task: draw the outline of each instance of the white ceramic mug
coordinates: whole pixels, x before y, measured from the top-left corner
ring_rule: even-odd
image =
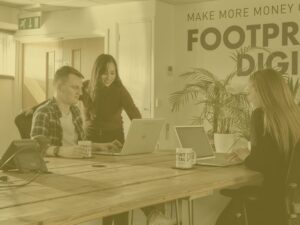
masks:
[[[87,140],[83,140],[85,141],[78,141],[78,146],[79,144],[80,148],[84,149],[86,152],[86,158],[91,158],[92,156],[92,142]]]
[[[176,168],[187,169],[189,169],[193,167],[193,166],[196,162],[196,157],[197,159],[196,152],[191,148],[176,148]]]

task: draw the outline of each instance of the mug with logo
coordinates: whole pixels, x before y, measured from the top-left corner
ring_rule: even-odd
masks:
[[[176,148],[176,168],[187,169],[189,169],[193,167],[193,166],[196,162],[196,157],[197,159],[196,152],[191,148]]]

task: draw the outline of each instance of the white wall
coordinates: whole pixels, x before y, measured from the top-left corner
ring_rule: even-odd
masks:
[[[169,4],[161,1],[157,1],[155,15],[155,40],[154,63],[155,79],[154,92],[156,104],[154,116],[160,118],[165,118],[167,123],[162,132],[159,142],[161,149],[173,149],[179,146],[174,131],[174,125],[179,125],[190,124],[194,111],[199,111],[199,107],[191,105],[187,105],[184,109],[177,112],[171,112],[171,105],[169,99],[172,92],[182,89],[184,83],[178,77],[178,71],[182,68],[182,63],[177,60],[178,56],[177,53],[181,55],[178,44],[178,32],[181,28],[177,21],[177,11],[181,6]]]
[[[162,2],[158,1],[156,4],[155,16],[154,33],[154,99],[155,103],[154,112],[154,117],[159,118],[166,118],[167,125],[163,128],[159,142],[159,149],[170,148],[172,147],[167,144],[169,143],[174,143],[171,141],[172,137],[172,131],[170,131],[169,120],[170,118],[165,115],[171,115],[168,100],[168,92],[166,92],[166,86],[172,84],[174,79],[172,74],[168,73],[168,67],[174,67],[174,56],[173,52],[174,44],[174,19],[175,7],[167,3]]]
[[[218,29],[222,35],[227,28],[234,25],[239,26],[245,30],[247,25],[258,24],[262,25],[269,23],[273,23],[279,26],[279,36],[270,40],[267,47],[272,51],[281,51],[287,54],[288,58],[281,61],[291,63],[291,51],[300,51],[299,45],[293,45],[289,42],[287,46],[282,46],[282,22],[294,22],[298,23],[299,17],[298,1],[261,1],[257,0],[253,1],[238,1],[234,0],[226,1],[221,0],[219,1],[210,2],[199,4],[184,5],[176,7],[176,16],[175,23],[177,27],[175,35],[176,39],[176,58],[177,72],[180,73],[187,71],[192,67],[202,67],[208,69],[220,78],[224,78],[228,74],[234,70],[235,62],[229,57],[236,50],[227,48],[222,41],[219,47],[214,50],[207,50],[202,47],[199,41],[193,44],[193,51],[187,51],[187,29],[199,29],[199,34],[195,35],[198,39],[203,30],[209,27],[213,27]],[[194,22],[187,22],[187,13],[207,12],[205,11],[214,11],[216,16],[214,20],[205,20]],[[218,19],[218,13],[222,10],[239,9],[244,10],[245,8],[249,11],[248,16],[223,19]],[[273,6],[287,6],[282,14],[264,15],[259,16],[253,14],[254,8],[262,7],[266,9]],[[236,88],[244,83],[248,79],[240,78],[233,79],[233,87]],[[263,38],[262,29],[257,31],[257,46],[261,47]],[[243,47],[251,46],[250,31],[245,31],[246,37]],[[257,63],[257,52],[250,53]],[[233,32],[230,40],[237,40],[237,35]],[[292,12],[290,14],[287,4],[293,4]],[[273,64],[274,66],[282,60],[276,59]],[[295,35],[300,42],[299,32]],[[287,73],[291,74],[291,65]],[[299,68],[297,76],[300,74]]]
[[[187,29],[199,29],[199,36],[204,29],[210,27],[214,27],[220,30],[222,34],[227,27],[234,25],[241,26],[244,30],[247,25],[273,23],[280,25],[279,37],[271,41],[268,47],[272,50],[291,50],[299,47],[290,45],[282,48],[281,41],[281,23],[290,21],[297,22],[299,13],[298,8],[298,1],[283,1],[279,2],[269,1],[237,1],[222,1],[218,1],[206,3],[181,6],[176,8],[176,22],[178,29],[176,29],[176,44],[178,47],[176,53],[176,61],[178,65],[183,65],[179,68],[179,72],[186,70],[189,66],[202,66],[211,70],[222,77],[227,72],[232,69],[233,64],[230,58],[228,56],[234,51],[229,49],[222,43],[216,50],[210,51],[202,48],[199,42],[194,44],[194,51],[187,51]],[[292,13],[287,13],[280,15],[275,15],[254,16],[253,11],[254,7],[274,6],[286,4],[289,3],[294,4]],[[239,9],[248,8],[249,17],[238,17],[230,19],[218,19],[218,13],[220,10]],[[193,22],[187,22],[187,14],[194,12],[205,12],[208,11],[214,11],[216,16],[214,20]],[[261,29],[257,32],[257,45],[262,47],[262,32]],[[250,46],[250,33],[246,31],[246,39],[243,46]],[[237,38],[233,33],[232,40]],[[218,65],[215,64],[219,61]]]
[[[189,71],[195,67],[202,67],[214,73],[219,79],[223,79],[227,75],[234,70],[235,64],[229,56],[236,50],[227,48],[222,41],[219,47],[214,50],[207,50],[202,47],[199,40],[201,34],[206,28],[211,27],[218,29],[222,35],[227,28],[234,25],[239,26],[245,31],[246,36],[245,41],[242,47],[250,46],[250,32],[245,30],[247,25],[273,23],[279,25],[279,36],[269,41],[268,48],[272,51],[281,51],[287,54],[288,58],[283,60],[276,59],[273,64],[276,65],[281,61],[291,63],[291,51],[299,51],[299,45],[293,45],[289,42],[288,46],[282,46],[282,23],[291,21],[298,23],[299,13],[298,4],[300,2],[295,0],[291,1],[284,0],[279,2],[270,0],[262,1],[257,0],[253,1],[223,0],[191,4],[186,4],[173,6],[163,3],[158,2],[156,7],[155,48],[155,97],[159,99],[159,105],[155,110],[155,116],[160,117],[166,117],[169,123],[173,125],[190,124],[193,116],[198,116],[202,109],[191,104],[187,105],[181,108],[179,112],[171,112],[168,100],[170,94],[183,88],[186,81],[178,78],[179,74]],[[248,14],[242,17],[236,16],[232,18],[218,18],[220,10],[248,10]],[[282,13],[266,15],[253,15],[253,11],[255,7],[265,9],[279,6],[284,9]],[[193,13],[203,15],[201,14],[212,11],[215,15],[213,19],[201,19],[193,22],[187,20],[187,15]],[[187,46],[188,29],[197,29],[199,33],[194,36],[198,38],[197,43],[193,43],[193,51],[188,51]],[[235,77],[232,82],[232,87],[236,90],[240,90],[246,85],[247,77]],[[262,46],[262,29],[257,31],[257,46]],[[164,149],[175,145],[176,141],[172,138],[163,145]],[[173,66],[173,75],[167,76],[167,66]],[[234,41],[238,40],[238,34],[232,33],[229,38]],[[257,63],[257,54],[263,51],[256,51],[251,54]],[[214,39],[213,35],[208,36],[208,43],[212,43]],[[291,12],[287,4],[293,4]],[[295,61],[298,65],[300,55]],[[300,42],[299,32],[296,36]],[[291,74],[291,64],[288,71]],[[298,77],[300,72],[298,67]],[[209,128],[208,123],[206,127]]]
[[[0,107],[1,105],[0,114],[0,156],[5,151],[12,139],[18,138],[19,136],[18,132],[14,124],[14,118],[19,107],[18,102],[16,99],[16,83],[18,79],[5,79],[0,77]],[[17,24],[17,18],[18,10],[8,7],[4,7],[0,6],[0,26],[2,23],[9,24]]]

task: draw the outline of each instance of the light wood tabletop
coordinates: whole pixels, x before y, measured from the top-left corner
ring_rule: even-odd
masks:
[[[247,169],[242,165],[223,168],[204,166],[197,166],[192,169],[186,170],[175,169],[175,151],[161,151],[156,153],[130,156],[96,156],[91,159],[84,159],[80,160],[56,158],[46,158],[48,168],[51,173],[38,176],[33,182],[25,186],[16,188],[6,188],[2,186],[13,184],[19,184],[30,178],[33,174],[22,174],[10,172],[0,174],[9,176],[9,184],[0,183],[0,225],[7,225],[63,225],[77,224],[106,216],[154,204],[166,202],[181,198],[197,196],[207,196],[220,189],[225,187],[259,182],[262,178],[259,173]]]

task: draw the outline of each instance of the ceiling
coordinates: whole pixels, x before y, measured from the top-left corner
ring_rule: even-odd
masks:
[[[66,9],[70,8],[74,8],[91,7],[97,5],[113,4],[120,3],[136,1],[147,1],[145,0],[0,0],[0,5],[2,5],[23,9],[29,11],[52,11]],[[211,0],[161,0],[172,4],[184,4],[191,3],[209,1],[213,1]]]

